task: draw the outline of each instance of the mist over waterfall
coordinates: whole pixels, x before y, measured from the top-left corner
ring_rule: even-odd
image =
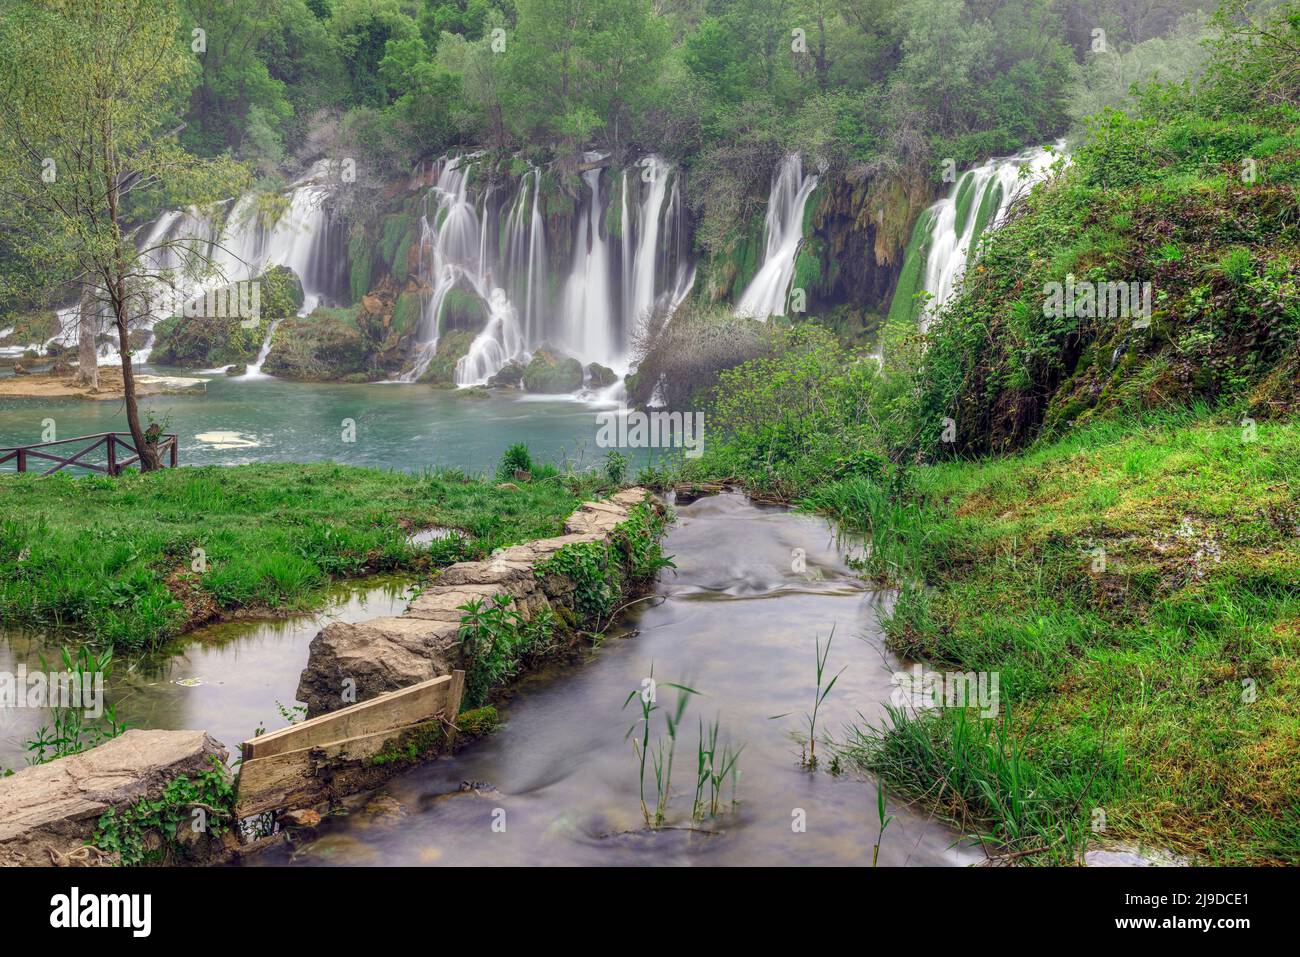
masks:
[[[1009,157],[996,159],[961,173],[948,194],[923,212],[914,230],[890,311],[890,317],[909,311],[923,332],[939,308],[949,300],[981,235],[999,226],[1014,201],[1047,176],[1059,152],[1059,143],[1056,150],[1037,148]],[[923,308],[912,299],[919,292],[928,293],[931,298]]]
[[[421,223],[419,282],[422,288],[421,315],[413,358],[400,381],[417,381],[426,372],[446,331],[444,312],[450,290],[463,290],[481,301],[487,320],[455,367],[454,382],[460,386],[483,384],[510,361],[524,362],[544,344],[585,364],[598,363],[623,374],[628,370],[633,336],[650,315],[670,315],[690,291],[695,273],[679,171],[659,156],[647,156],[622,171],[611,166],[603,154],[587,153],[578,175],[578,197],[571,201],[545,170],[534,167],[504,182],[491,178],[486,161],[474,154],[438,160]],[[560,228],[547,220],[548,205],[572,209],[571,228]]]
[[[765,250],[763,259],[756,274],[744,291],[735,309],[735,315],[763,320],[773,315],[785,315],[790,284],[793,278],[796,258],[803,238],[803,223],[806,204],[818,181],[817,174],[804,175],[800,156],[797,152],[786,155],[775,173],[768,201],[765,223]]]

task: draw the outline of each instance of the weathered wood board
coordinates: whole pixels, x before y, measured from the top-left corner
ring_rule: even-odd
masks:
[[[235,813],[240,818],[270,810],[307,806],[371,785],[384,774],[382,769],[367,768],[366,762],[435,721],[451,723],[459,712],[464,686],[464,671],[456,671],[370,700],[243,742]]]

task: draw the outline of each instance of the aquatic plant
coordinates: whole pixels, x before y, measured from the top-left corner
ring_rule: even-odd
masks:
[[[835,629],[832,625],[825,648],[821,646],[819,637],[815,638],[816,646],[815,668],[816,686],[812,711],[804,714],[808,727],[808,736],[801,764],[809,770],[813,770],[817,767],[818,759],[816,753],[816,733],[819,710],[824,701],[845,669],[841,669],[825,683],[826,666]],[[772,716],[773,720],[786,717],[790,712]]]
[[[706,729],[701,718],[699,726],[699,742],[697,750],[697,772],[695,796],[692,815],[693,819],[700,822],[706,814],[714,819],[720,813],[723,787],[729,776],[732,782],[732,804],[735,805],[738,776],[738,761],[743,745],[733,751],[729,742],[718,755],[719,719],[715,718],[714,722],[707,729],[707,748],[706,743]],[[705,795],[706,785],[708,789],[707,801]]]
[[[659,827],[664,824],[671,795],[671,783],[677,738],[690,697],[700,693],[684,685],[668,682],[655,684],[652,667],[650,676],[637,688],[630,693],[623,706],[624,710],[635,699],[640,700],[641,718],[630,727],[625,738],[631,739],[639,768],[640,798],[641,808],[647,827]],[[673,711],[664,713],[668,742],[657,737],[655,747],[650,746],[650,729],[654,712],[660,710],[657,704],[657,691],[659,687],[672,688],[678,692]],[[656,794],[655,806],[653,816],[647,804],[645,783],[647,759],[651,763],[655,778]],[[640,738],[633,736],[640,726]]]
[[[877,807],[879,826],[877,840],[873,846],[872,861],[873,868],[877,866],[879,852],[885,831],[893,819],[892,815],[886,816],[886,789],[883,781],[877,781]]]
[[[105,704],[100,719],[88,724],[85,707],[61,705],[52,702],[52,725],[42,725],[36,733],[36,737],[26,742],[25,749],[32,753],[28,763],[35,765],[84,751],[117,737],[126,730],[126,726],[116,720],[115,707]],[[113,654],[110,648],[97,653],[82,645],[74,654],[65,646],[61,650],[62,670],[73,677],[69,685],[80,690],[84,697],[95,685],[94,675],[99,674],[101,683],[111,674]],[[51,672],[43,653],[40,658],[42,672]]]

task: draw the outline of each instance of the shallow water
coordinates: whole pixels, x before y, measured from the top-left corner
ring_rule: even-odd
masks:
[[[323,461],[415,471],[432,466],[455,467],[474,474],[492,470],[511,442],[526,441],[535,460],[588,466],[603,458],[606,450],[595,447],[599,410],[612,407],[573,398],[493,394],[483,398],[458,398],[454,392],[421,385],[300,383],[271,378],[241,379],[210,375],[206,394],[144,397],[140,400],[141,416],[150,415],[180,438],[180,465],[232,465],[270,461]],[[120,401],[56,400],[0,398],[0,447],[41,442],[51,418],[60,438],[126,429],[125,413]],[[344,420],[355,422],[355,441],[343,442]],[[623,450],[635,464],[647,461],[647,450]],[[179,370],[148,368],[148,373],[194,374]]]
[[[307,662],[309,642],[329,620],[359,621],[403,612],[409,603],[410,590],[403,581],[387,578],[333,587],[328,603],[318,612],[275,620],[234,621],[201,628],[151,655],[117,658],[105,686],[105,701],[116,708],[117,720],[137,729],[205,729],[228,748],[231,760],[238,756],[238,744],[252,736],[259,724],[272,731],[287,724],[276,703],[292,710],[299,677]],[[52,722],[48,709],[0,708],[0,767],[22,768],[27,760],[26,742],[34,738],[39,728]],[[41,654],[52,668],[61,668],[58,643],[36,633],[0,629],[0,672],[14,673],[19,664],[25,664],[29,672],[41,669]]]
[[[875,615],[886,595],[865,589],[837,549],[830,527],[820,519],[752,505],[737,495],[722,495],[681,507],[664,545],[679,567],[661,580],[662,601],[640,603],[623,616],[626,637],[611,637],[583,663],[560,666],[525,680],[502,710],[507,723],[495,735],[392,780],[372,810],[327,819],[318,837],[293,848],[277,847],[258,858],[259,864],[443,864],[462,865],[869,864],[878,828],[874,785],[863,780],[800,768],[801,746],[793,739],[814,696],[815,637],[836,633],[829,657],[830,674],[844,669],[819,715],[819,726],[836,735],[860,714],[875,720],[892,692],[891,673],[902,665],[884,650]],[[681,682],[702,693],[690,702],[676,756],[668,823],[678,829],[690,826],[699,720],[720,719],[723,738],[741,746],[738,803],[710,825],[712,834],[680,829],[646,830],[639,811],[637,762],[627,735],[640,712],[624,702],[652,669],[658,682]],[[952,831],[892,803],[881,851],[881,864],[961,864],[977,859]],[[663,713],[672,708],[675,692],[660,684],[654,728],[661,734]],[[653,802],[653,773],[647,770],[647,789]]]

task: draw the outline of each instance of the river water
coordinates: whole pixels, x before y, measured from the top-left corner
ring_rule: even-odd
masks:
[[[396,778],[364,809],[326,819],[315,838],[266,852],[257,863],[313,865],[603,865],[723,864],[869,865],[878,830],[875,786],[852,776],[801,768],[801,745],[795,740],[815,692],[815,641],[835,631],[827,668],[844,671],[823,705],[818,726],[836,737],[850,721],[878,718],[892,690],[891,675],[902,665],[885,650],[875,616],[886,595],[865,589],[838,549],[830,526],[818,518],[753,505],[738,495],[721,495],[681,507],[664,543],[678,567],[660,578],[660,600],[644,602],[625,613],[616,633],[582,662],[562,665],[524,679],[501,710],[506,723],[496,734]],[[652,671],[657,681],[682,683],[701,693],[690,700],[677,750],[666,830],[645,829],[640,809],[637,760],[627,736],[641,712],[624,703]],[[889,802],[894,816],[881,843],[881,865],[963,864],[978,859],[947,827]],[[692,831],[698,722],[717,718],[723,739],[742,749],[735,806],[728,786],[722,815]],[[653,728],[663,736],[662,712],[672,709],[676,692],[659,684]],[[647,770],[647,790],[654,801],[654,772]]]
[[[329,620],[359,621],[403,612],[409,603],[407,582],[394,578],[375,578],[363,585],[334,585],[324,606],[316,613],[285,618],[225,622],[198,629],[150,654],[117,657],[105,685],[105,704],[115,707],[117,720],[137,729],[205,729],[228,748],[232,761],[238,754],[238,744],[252,736],[259,725],[271,731],[287,723],[276,705],[292,710],[300,672],[306,666],[309,642]],[[27,745],[52,718],[45,708],[0,708],[0,767],[17,769],[27,764]],[[61,668],[58,643],[36,632],[0,628],[0,672],[15,673],[20,664],[30,672],[42,670],[41,655],[53,670]]]
[[[496,734],[393,780],[369,810],[327,818],[314,839],[264,853],[259,864],[869,864],[878,829],[874,784],[830,771],[825,744],[821,769],[812,773],[799,765],[815,688],[816,641],[834,633],[827,669],[842,674],[819,712],[818,733],[838,737],[849,722],[879,719],[900,665],[885,649],[875,618],[887,595],[865,588],[827,522],[722,494],[679,507],[664,546],[678,567],[661,575],[657,596],[626,611],[603,645],[581,660],[523,678],[502,708],[505,724]],[[231,380],[215,376],[206,395],[154,397],[142,404],[180,436],[182,464],[331,460],[396,469],[450,466],[477,473],[491,469],[509,443],[524,440],[538,459],[588,465],[595,460],[596,406],[572,399],[466,398],[417,386],[306,384],[269,379]],[[409,593],[403,580],[374,580],[339,587],[321,612],[273,621],[235,621],[196,630],[155,655],[118,659],[105,696],[129,727],[207,729],[232,752],[260,726],[272,731],[286,723],[311,639],[331,617],[355,621],[403,612]],[[641,712],[626,699],[652,673],[658,681],[682,683],[700,692],[688,704],[677,749],[666,828],[650,832],[640,816],[638,763],[628,736]],[[121,405],[115,402],[0,400],[0,445],[39,441],[45,418],[54,418],[60,437],[125,428]],[[881,864],[962,864],[977,858],[950,829],[890,802],[891,822],[880,845]],[[729,781],[720,817],[692,823],[698,723],[717,719],[723,741],[742,747],[734,804]],[[49,718],[47,711],[0,708],[0,767],[22,767],[26,743]],[[38,634],[0,629],[0,672],[39,668],[41,653],[57,668],[57,645]],[[663,717],[677,693],[660,684],[651,740],[663,737]],[[357,442],[338,442],[345,417],[357,422]],[[654,772],[647,766],[645,788],[654,803]]]
[[[270,461],[333,461],[349,464],[414,471],[432,466],[455,467],[476,474],[493,469],[509,443],[526,441],[535,460],[588,466],[602,459],[606,450],[596,448],[597,412],[610,406],[569,397],[527,396],[515,393],[473,398],[420,385],[300,383],[270,378],[228,378],[219,374],[207,376],[207,394],[154,396],[140,399],[141,417],[149,415],[180,438],[180,465],[232,465]],[[59,439],[127,428],[122,402],[109,400],[0,398],[0,447],[41,442],[51,419]],[[195,372],[148,367],[146,373],[195,376]],[[347,419],[355,424],[355,441],[342,441]],[[648,454],[640,450],[624,450],[630,460],[643,463]]]

